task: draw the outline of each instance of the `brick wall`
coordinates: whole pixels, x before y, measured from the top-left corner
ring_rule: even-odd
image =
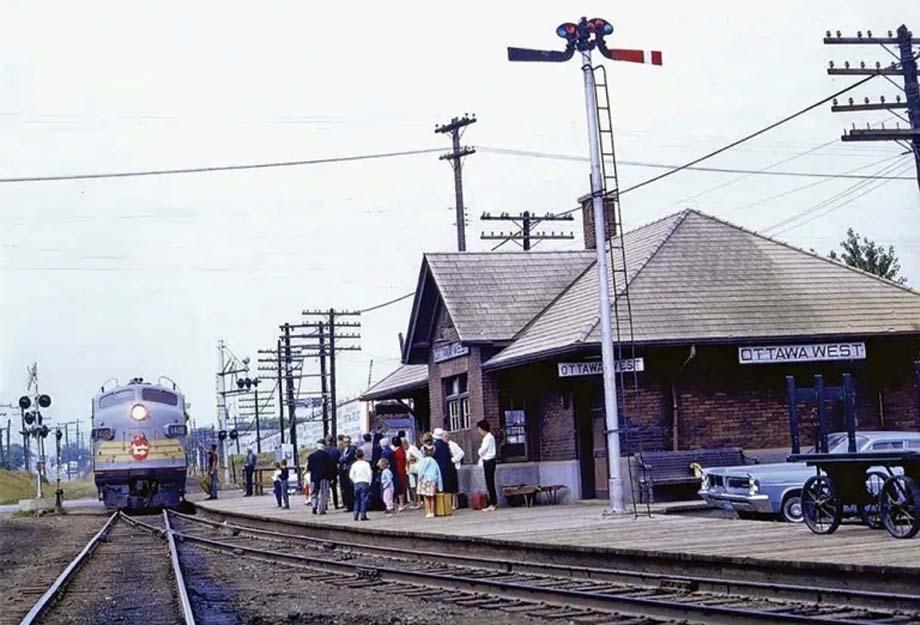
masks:
[[[535,451],[539,454],[534,459],[549,461],[573,459],[577,457],[574,413],[573,406],[574,402],[571,391],[553,389],[542,392],[536,406],[539,422],[539,445]]]
[[[885,429],[900,430],[917,430],[920,426],[918,399],[918,391],[915,377],[911,375],[903,375],[891,388],[883,391],[883,403],[884,425]]]
[[[590,196],[582,200],[582,212],[584,243],[586,249],[596,249],[593,207],[593,203]],[[608,202],[605,206],[605,212],[604,214],[606,223],[605,240],[609,240],[615,231],[615,213],[612,202]]]

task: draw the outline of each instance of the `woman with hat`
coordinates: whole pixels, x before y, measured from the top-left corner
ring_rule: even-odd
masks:
[[[441,428],[436,428],[433,433],[434,443],[434,452],[433,456],[439,467],[442,478],[443,485],[442,492],[453,495],[458,494],[458,473],[453,461],[453,455],[449,445],[445,440],[445,431]]]

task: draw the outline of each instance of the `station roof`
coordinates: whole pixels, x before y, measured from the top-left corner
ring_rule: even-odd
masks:
[[[907,287],[692,210],[686,210],[625,234],[628,276],[616,275],[616,291],[621,295],[628,283],[635,342],[649,344],[667,344],[825,337],[844,337],[920,333],[920,294]],[[600,344],[596,271],[584,271],[518,333],[512,343],[483,365],[486,369],[506,367]],[[624,332],[628,317],[622,298],[619,314]]]
[[[439,305],[445,306],[461,342],[508,342],[582,272],[593,263],[594,253],[590,251],[556,251],[550,252],[470,253],[430,253],[424,255],[403,355],[404,362],[426,362],[431,333]]]
[[[364,401],[370,401],[403,397],[428,387],[428,365],[402,365],[365,391],[359,398]]]

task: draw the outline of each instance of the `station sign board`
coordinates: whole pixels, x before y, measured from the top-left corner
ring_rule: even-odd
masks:
[[[837,342],[833,343],[761,346],[743,346],[738,348],[739,364],[770,364],[792,362],[851,360],[862,360],[866,358],[866,347],[864,342]]]
[[[563,362],[557,363],[558,373],[559,378],[591,375],[603,375],[603,365],[601,360],[596,361],[576,362]],[[639,358],[624,359],[615,362],[615,373],[623,373],[640,372],[644,371],[644,358],[638,357]]]
[[[469,347],[462,345],[459,341],[442,346],[436,347],[432,350],[433,360],[435,363],[439,363],[469,354]]]

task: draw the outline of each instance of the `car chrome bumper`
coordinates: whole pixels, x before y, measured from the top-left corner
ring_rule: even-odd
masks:
[[[728,493],[713,493],[706,491],[699,491],[698,493],[709,505],[724,509],[732,509],[738,511],[755,512],[773,514],[774,512],[769,496],[765,494],[749,495],[744,495]]]

